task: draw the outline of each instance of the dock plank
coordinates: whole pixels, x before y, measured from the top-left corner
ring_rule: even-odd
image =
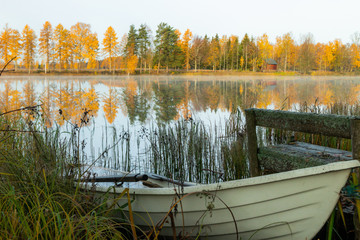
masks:
[[[258,156],[260,164],[263,168],[271,172],[280,172],[298,169],[308,167],[316,166],[333,162],[342,161],[352,160],[352,153],[348,151],[341,150],[332,148],[315,145],[301,142],[295,142],[291,144],[287,144],[273,145],[265,147],[260,147],[258,152]]]

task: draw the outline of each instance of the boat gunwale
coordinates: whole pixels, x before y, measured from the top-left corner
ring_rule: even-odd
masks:
[[[201,184],[193,186],[184,187],[182,193],[185,194],[197,192],[207,192],[218,191],[242,187],[249,187],[262,184],[267,184],[282,181],[305,177],[339,171],[360,167],[360,164],[358,160],[351,160],[347,161],[336,162],[318,166],[300,169],[284,172],[248,178],[216,183],[208,184]],[[130,194],[149,195],[173,195],[179,188],[179,186],[171,186],[166,188],[130,188]],[[96,192],[108,192],[112,187],[96,186]],[[115,193],[120,193],[125,189],[125,187],[115,187]],[[112,190],[111,193],[114,193]]]

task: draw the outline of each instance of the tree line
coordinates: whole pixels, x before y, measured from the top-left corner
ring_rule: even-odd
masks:
[[[135,72],[168,70],[195,71],[201,70],[254,71],[261,71],[266,69],[266,64],[271,60],[276,60],[278,71],[295,71],[306,73],[318,71],[354,72],[360,69],[360,33],[355,33],[352,37],[352,43],[345,44],[339,39],[325,43],[316,43],[311,33],[303,36],[297,42],[290,32],[277,37],[275,43],[271,43],[267,34],[257,37],[250,36],[246,34],[241,38],[235,35],[227,36],[199,36],[194,34],[188,29],[183,33],[166,23],[160,23],[154,35],[146,24],[142,24],[137,28],[131,24],[129,31],[120,38],[113,27],[109,26],[103,36],[100,44],[97,33],[93,32],[90,25],[79,22],[67,29],[61,23],[54,27],[47,21],[43,25],[38,36],[27,24],[21,32],[6,25],[0,33],[0,55],[2,63],[6,63],[11,59],[17,56],[13,63],[15,70],[22,68],[28,69],[29,73],[33,70],[54,71],[60,71],[70,69],[81,71],[87,69],[108,69],[109,71],[124,70],[130,74]]]

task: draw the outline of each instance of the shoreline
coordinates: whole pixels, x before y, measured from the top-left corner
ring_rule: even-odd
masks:
[[[159,74],[154,69],[152,73],[148,71],[141,73],[138,71],[134,74],[129,75],[125,71],[121,70],[117,70],[114,72],[110,72],[107,70],[101,70],[97,71],[93,70],[81,71],[73,70],[55,71],[51,71],[46,73],[42,70],[37,71],[33,71],[29,74],[28,71],[6,71],[2,73],[2,76],[174,76],[172,75],[181,76],[280,76],[278,77],[285,76],[360,76],[360,72],[336,72],[324,71],[320,72],[318,71],[314,71],[308,74],[301,73],[297,72],[263,72],[241,71],[236,71],[220,70],[214,71],[210,70],[190,71],[178,71],[180,70],[166,72],[162,70]]]

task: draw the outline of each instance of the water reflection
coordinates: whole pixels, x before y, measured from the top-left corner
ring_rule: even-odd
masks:
[[[327,105],[340,102],[345,104],[354,105],[359,101],[360,83],[358,78],[343,79],[339,78],[317,78],[307,79],[303,78],[281,79],[247,79],[204,77],[148,77],[129,78],[123,77],[109,79],[101,77],[90,79],[85,78],[74,80],[60,77],[44,80],[40,77],[31,77],[24,81],[21,77],[6,79],[0,83],[1,95],[1,112],[8,111],[22,107],[43,104],[43,112],[49,119],[49,123],[55,121],[58,125],[63,125],[65,119],[76,124],[84,110],[89,111],[96,119],[101,108],[108,124],[113,124],[117,117],[127,117],[130,124],[143,123],[150,119],[159,122],[168,122],[181,118],[189,118],[198,112],[204,112],[208,111],[215,114],[219,111],[232,112],[238,107],[244,109],[249,107],[283,109],[288,110],[303,102]],[[62,109],[62,116],[57,115],[58,109]]]
[[[84,112],[88,112],[94,120],[89,122],[88,130],[84,131],[82,138],[90,138],[90,148],[88,159],[92,160],[106,148],[104,142],[111,138],[114,143],[119,138],[116,134],[127,132],[132,136],[136,135],[143,126],[148,127],[152,124],[169,123],[179,119],[192,119],[205,121],[212,125],[218,124],[221,132],[222,120],[226,119],[238,109],[243,110],[251,107],[290,110],[299,109],[301,104],[333,105],[339,103],[346,104],[350,106],[358,104],[360,91],[360,78],[354,77],[342,78],[338,77],[324,78],[285,77],[281,78],[269,77],[210,77],[206,76],[198,77],[164,77],[150,76],[128,77],[82,77],[78,78],[68,77],[9,77],[5,76],[0,83],[0,111],[5,112],[24,107],[42,104],[41,110],[47,126],[55,126],[66,127],[66,122],[79,126]],[[116,160],[116,166],[120,166],[120,156],[125,156],[128,166],[144,166],[140,159],[146,148],[144,144],[131,138],[127,143],[136,147],[135,154],[125,153],[119,148],[107,157]],[[17,117],[16,113],[10,117]],[[110,125],[112,130],[107,129]]]

